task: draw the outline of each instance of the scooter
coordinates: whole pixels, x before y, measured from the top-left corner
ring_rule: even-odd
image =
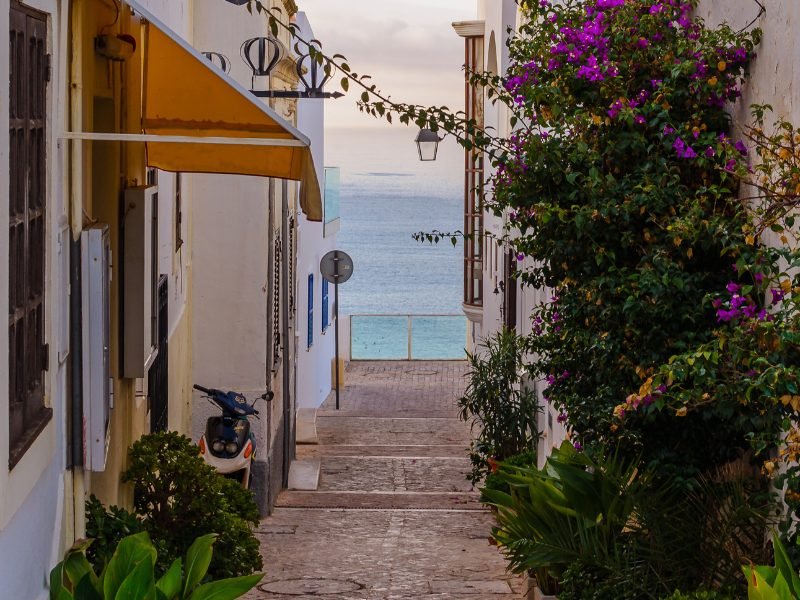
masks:
[[[244,488],[250,488],[251,465],[256,453],[256,439],[250,428],[249,416],[258,417],[259,412],[254,408],[255,400],[251,406],[243,395],[233,391],[226,391],[194,385],[194,389],[200,391],[214,404],[222,410],[222,416],[212,416],[207,419],[205,431],[198,444],[200,453],[204,461],[222,475],[239,481]],[[271,391],[259,397],[264,400],[270,401],[274,395]]]

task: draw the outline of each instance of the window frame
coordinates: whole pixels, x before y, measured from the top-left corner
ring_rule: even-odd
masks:
[[[23,5],[16,0],[12,0],[9,7],[9,202],[8,347],[8,426],[8,467],[10,472],[19,463],[52,419],[52,410],[47,404],[47,377],[49,354],[47,327],[48,248],[49,216],[48,156],[50,108],[50,35],[48,14]],[[21,45],[15,47],[12,35],[20,37]],[[20,35],[20,20],[25,22]]]
[[[307,349],[313,348],[314,336],[314,327],[313,323],[314,321],[313,317],[314,311],[314,274],[312,273],[308,275],[308,303],[307,326]]]

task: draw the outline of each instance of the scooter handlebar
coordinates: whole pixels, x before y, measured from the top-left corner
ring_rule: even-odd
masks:
[[[208,395],[212,395],[213,394],[213,390],[204,387],[196,384],[192,386],[194,387],[193,388],[204,393]]]

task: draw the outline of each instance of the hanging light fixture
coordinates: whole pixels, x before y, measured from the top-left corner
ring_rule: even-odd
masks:
[[[420,161],[435,161],[437,157],[439,143],[444,138],[440,138],[437,133],[429,129],[422,128],[418,133],[415,141],[417,145],[420,159]]]
[[[285,47],[276,38],[269,36],[257,37],[246,40],[242,45],[240,51],[242,59],[252,71],[251,90],[255,92],[256,82],[257,78],[267,77],[272,71],[285,54]]]

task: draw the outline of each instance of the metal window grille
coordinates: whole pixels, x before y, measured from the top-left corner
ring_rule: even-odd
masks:
[[[45,341],[45,282],[46,161],[47,83],[49,79],[49,58],[47,54],[47,25],[46,16],[12,1],[10,11],[10,54],[9,119],[10,147],[9,214],[9,468],[13,468],[50,419],[52,412],[44,403],[44,373],[47,369],[48,350]]]
[[[322,279],[322,298],[321,309],[322,313],[321,322],[322,332],[325,333],[329,325],[329,283],[326,279]]]
[[[164,431],[168,429],[169,384],[168,363],[169,350],[168,345],[168,279],[167,275],[161,275],[155,293],[157,305],[156,320],[157,325],[156,332],[158,343],[158,354],[148,372],[148,394],[150,398],[151,423],[151,432]]]
[[[175,173],[175,252],[179,251],[183,244],[182,233],[183,212],[182,199],[182,177],[181,173]]]
[[[313,344],[314,334],[313,326],[314,298],[314,275],[309,273],[308,280],[308,306],[307,329],[307,347],[311,348]]]
[[[288,239],[289,251],[289,311],[290,319],[293,320],[296,312],[295,285],[295,217],[291,216],[288,221],[289,241]]]

